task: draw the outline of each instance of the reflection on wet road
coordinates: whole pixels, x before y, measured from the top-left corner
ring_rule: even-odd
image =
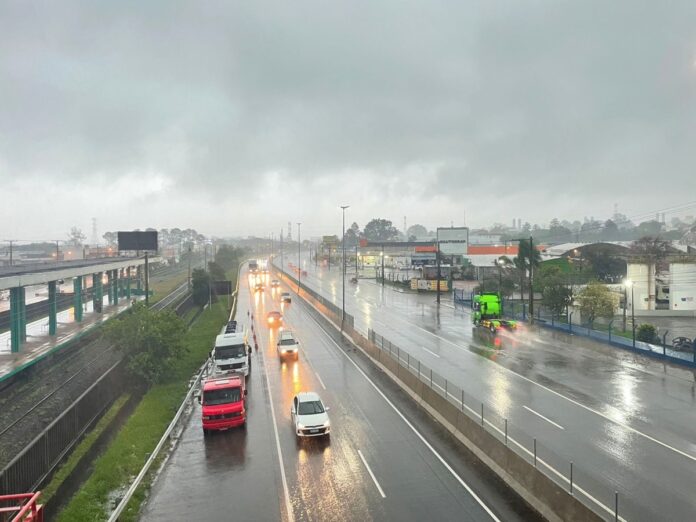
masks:
[[[617,489],[622,499],[622,514],[632,520],[657,520],[669,516],[677,520],[696,519],[696,498],[689,492],[696,479],[696,378],[693,371],[674,367],[602,345],[590,340],[533,328],[516,334],[505,332],[497,336],[472,326],[469,311],[444,300],[439,310],[432,295],[406,293],[361,279],[358,286],[346,286],[346,310],[355,317],[355,327],[364,332],[371,327],[410,356],[416,358],[453,383],[463,387],[477,412],[483,402],[497,428],[507,419],[512,433],[527,449],[533,437],[537,439],[547,461],[560,473],[559,480],[565,480],[570,460],[575,462],[576,481],[583,483],[596,504],[613,513],[612,493]],[[337,304],[341,303],[340,273],[335,269],[330,272],[306,263],[308,274],[302,281]]]
[[[254,353],[249,384],[248,427],[202,437],[199,405],[195,406],[180,442],[155,485],[142,517],[146,520],[194,519],[283,520],[528,520],[537,518],[486,471],[479,470],[466,455],[420,413],[407,410],[413,429],[395,408],[413,410],[409,398],[400,396],[387,403],[368,379],[384,379],[380,376],[364,373],[309,314],[304,303],[296,301],[282,307],[283,328],[291,329],[301,343],[298,361],[280,359],[276,350],[278,329],[266,327],[266,313],[281,309],[278,289],[253,292],[240,288],[238,319],[253,313],[259,351]],[[290,415],[293,397],[300,391],[316,391],[329,409],[331,437],[300,440],[295,435]],[[475,499],[461,484],[467,480],[481,499]],[[415,429],[421,430],[432,446],[426,446]],[[451,463],[445,468],[436,451]],[[282,483],[287,482],[287,504]]]

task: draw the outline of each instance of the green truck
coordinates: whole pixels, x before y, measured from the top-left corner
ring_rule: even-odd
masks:
[[[481,293],[473,296],[472,304],[473,310],[473,320],[475,325],[479,327],[486,328],[493,333],[497,333],[500,329],[517,330],[517,321],[502,319],[502,309],[500,296],[496,293]]]

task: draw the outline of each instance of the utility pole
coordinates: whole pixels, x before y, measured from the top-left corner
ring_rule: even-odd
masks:
[[[189,290],[191,287],[191,266],[192,248],[190,243],[189,242],[188,249],[188,284]]]
[[[356,280],[357,282],[359,272],[358,271],[358,245],[356,242],[355,251],[355,266]]]
[[[302,223],[297,221],[298,231],[298,239],[297,237],[298,243],[298,289],[297,291],[299,296],[301,285],[301,274],[302,270],[301,261],[301,230],[300,228]]]
[[[281,227],[280,236],[280,248],[281,266],[280,275],[281,279],[282,279],[284,268],[284,257],[283,236],[283,230]]]
[[[146,306],[149,306],[149,261],[148,252],[145,252],[145,266],[144,264],[145,270],[145,300]]]
[[[11,239],[9,242],[9,265],[12,266],[13,266],[13,242]]]
[[[339,206],[342,210],[342,307],[341,330],[341,334],[343,331],[345,315],[345,283],[346,271],[345,248],[345,210],[350,207],[348,205]]]
[[[55,241],[56,245],[56,262],[60,261],[59,260],[59,240],[57,240]]]

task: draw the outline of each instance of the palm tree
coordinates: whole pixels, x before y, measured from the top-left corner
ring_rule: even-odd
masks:
[[[541,257],[539,251],[533,247],[532,240],[519,240],[518,255],[513,259],[513,263],[520,273],[520,282],[521,300],[524,300],[524,284],[525,276],[532,266],[537,267],[541,261]],[[530,293],[533,291],[530,287]]]

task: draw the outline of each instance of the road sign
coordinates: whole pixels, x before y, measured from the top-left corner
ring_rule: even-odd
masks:
[[[448,228],[437,228],[437,235],[440,251],[442,254],[449,255],[465,255],[468,253],[469,231],[468,227],[452,227]]]

